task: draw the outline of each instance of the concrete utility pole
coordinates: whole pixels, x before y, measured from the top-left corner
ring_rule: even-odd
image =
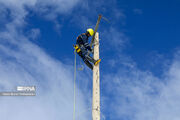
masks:
[[[95,66],[94,65],[93,72],[93,92],[92,107],[92,120],[100,120],[100,75],[99,68],[99,64]],[[94,42],[94,58],[95,60],[99,59],[99,34],[100,33],[96,32]]]

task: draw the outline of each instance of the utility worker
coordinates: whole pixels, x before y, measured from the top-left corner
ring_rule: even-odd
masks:
[[[102,59],[95,60],[88,54],[92,53],[93,55],[93,50],[90,46],[88,42],[88,38],[91,36],[93,36],[94,32],[94,30],[90,28],[88,29],[87,29],[86,33],[83,33],[77,37],[76,44],[74,47],[76,50],[76,51],[78,54],[83,60],[88,67],[92,70],[93,70],[93,65],[90,63],[94,63],[92,64],[97,65],[101,60]]]

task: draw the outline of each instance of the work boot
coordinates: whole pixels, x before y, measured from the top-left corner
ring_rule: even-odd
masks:
[[[100,59],[96,60],[96,62],[94,64],[95,66],[99,64],[98,63],[102,60]]]

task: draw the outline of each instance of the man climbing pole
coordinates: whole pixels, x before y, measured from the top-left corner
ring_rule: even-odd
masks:
[[[97,65],[101,60],[102,59],[94,60],[90,55],[91,52],[93,55],[93,50],[90,46],[88,42],[88,39],[91,35],[92,37],[94,33],[94,30],[90,28],[88,29],[87,29],[86,33],[83,33],[77,37],[76,41],[76,45],[73,47],[75,48],[77,53],[83,60],[88,67],[92,70],[93,70],[93,66],[92,63],[95,65]]]

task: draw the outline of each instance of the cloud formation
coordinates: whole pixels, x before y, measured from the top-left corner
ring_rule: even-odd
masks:
[[[3,1],[1,0],[0,3],[3,9],[0,9],[0,13],[2,13],[1,21],[4,25],[3,24],[3,29],[0,30],[0,87],[1,91],[8,91],[15,90],[15,86],[21,86],[35,85],[37,88],[37,97],[1,97],[0,106],[3,108],[0,110],[1,118],[3,120],[24,120],[22,119],[31,120],[40,120],[38,119],[49,120],[51,119],[56,120],[63,120],[67,119],[68,120],[72,119],[73,114],[73,66],[64,64],[51,57],[46,53],[38,46],[34,44],[30,41],[28,37],[32,37],[35,39],[40,33],[39,29],[35,28],[31,30],[32,34],[27,37],[23,33],[23,28],[26,27],[26,21],[25,19],[29,12],[28,9],[32,7],[37,8],[39,5],[39,12],[44,13],[49,12],[49,16],[52,14],[52,16],[48,18],[56,18],[52,17],[61,13],[68,12],[73,8],[77,1],[65,0],[55,0],[51,2],[51,5],[48,1],[34,0],[26,0],[22,1],[16,0],[11,0]],[[78,94],[77,97],[77,116],[83,111],[87,109],[84,96],[80,89],[77,87]],[[79,119],[84,120],[88,118],[87,114],[79,115]],[[50,13],[48,7],[53,7]]]
[[[180,63],[179,61],[180,55],[178,52],[171,65],[164,69],[163,77],[160,78],[155,76],[149,71],[142,71],[135,67],[131,68],[127,67],[119,68],[117,72],[106,75],[103,78],[103,88],[107,88],[103,91],[106,96],[111,96],[111,98],[104,97],[104,106],[107,111],[112,113],[108,117],[111,119],[125,119],[130,120],[128,119],[143,120],[167,120],[171,119],[176,120],[180,119],[180,107],[179,109],[180,101],[180,90],[179,88],[180,84],[179,79],[180,81]],[[109,103],[107,106],[106,102]]]

